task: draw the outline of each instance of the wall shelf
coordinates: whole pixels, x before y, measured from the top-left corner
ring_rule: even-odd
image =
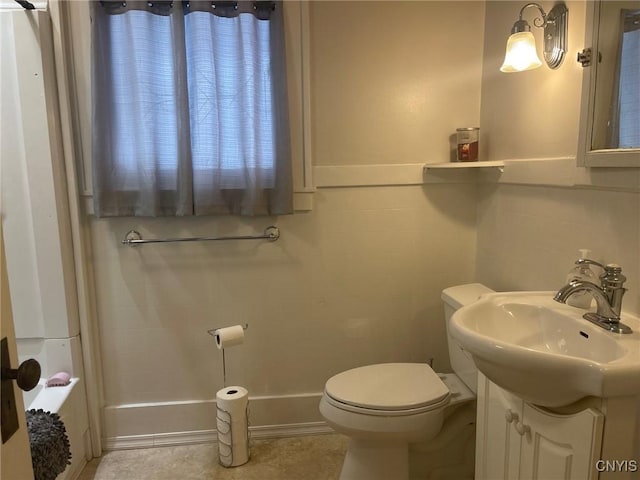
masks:
[[[505,161],[477,161],[473,162],[461,162],[431,163],[423,164],[423,178],[425,183],[475,183],[485,181],[498,181],[503,174],[505,165]]]
[[[424,164],[424,170],[439,169],[463,169],[486,168],[497,168],[501,169],[504,168],[504,161],[478,161],[474,162],[452,162],[442,163]]]

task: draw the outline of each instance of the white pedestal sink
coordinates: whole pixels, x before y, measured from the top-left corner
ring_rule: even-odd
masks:
[[[487,294],[476,302],[459,310],[453,315],[450,326],[450,333],[463,349],[471,354],[479,370],[496,384],[533,404],[549,407],[568,405],[588,396],[609,397],[640,395],[640,320],[623,314],[623,321],[633,329],[633,334],[624,335],[609,332],[583,319],[584,310],[552,301],[554,292],[511,292]]]

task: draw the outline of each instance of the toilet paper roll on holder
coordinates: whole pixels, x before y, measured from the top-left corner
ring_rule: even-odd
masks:
[[[221,348],[222,352],[223,370],[223,385],[225,388],[227,384],[226,379],[226,370],[225,349]],[[221,328],[227,328],[225,327],[215,327],[215,328],[208,330],[207,329],[207,333],[214,337],[215,340],[216,335],[216,331],[220,329]],[[248,323],[244,323],[246,324],[242,325],[243,330],[247,330],[249,326]]]
[[[218,330],[224,328],[228,328],[226,327],[214,327],[214,328],[207,330],[207,333],[215,338],[216,332]],[[249,327],[248,323],[244,323],[246,324],[242,325],[242,329],[246,331]]]

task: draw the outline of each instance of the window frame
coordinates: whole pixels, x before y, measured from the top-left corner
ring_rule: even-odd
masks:
[[[309,80],[310,75],[309,6],[307,2],[297,0],[282,2],[284,12],[288,91],[294,200],[294,211],[312,210],[314,189],[312,175]],[[91,141],[91,34],[90,5],[88,1],[81,2],[67,2],[67,37],[69,41],[65,48],[68,61],[67,68],[72,106],[73,126],[78,186],[84,201],[85,212],[93,215],[93,203]]]

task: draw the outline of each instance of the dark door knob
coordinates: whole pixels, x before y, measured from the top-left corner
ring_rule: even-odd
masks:
[[[1,374],[2,381],[9,380],[16,380],[19,387],[20,388],[25,391],[30,391],[38,384],[41,373],[41,367],[37,360],[33,359],[28,359],[21,363],[17,369],[2,367]]]

